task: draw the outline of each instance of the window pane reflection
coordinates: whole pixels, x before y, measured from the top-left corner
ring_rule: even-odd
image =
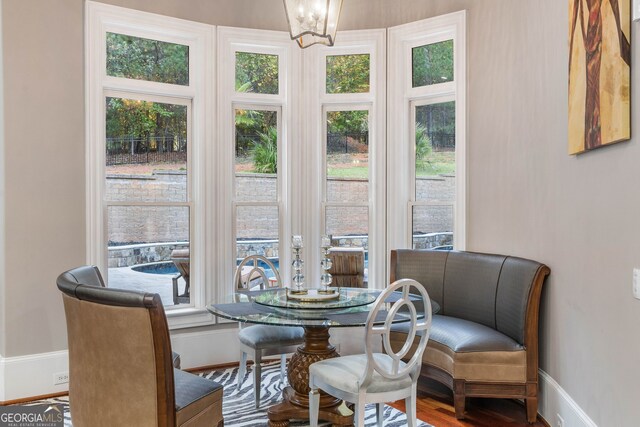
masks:
[[[412,88],[453,81],[454,66],[453,53],[453,40],[448,40],[442,42],[419,46],[412,49]]]
[[[368,111],[327,111],[327,124],[326,159],[327,193],[326,197],[329,202],[368,203],[369,159],[369,122]]]

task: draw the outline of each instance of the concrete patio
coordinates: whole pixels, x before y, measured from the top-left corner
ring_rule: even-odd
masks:
[[[130,267],[122,267],[118,268],[109,268],[106,280],[109,287],[114,288],[147,292],[159,294],[165,307],[173,306],[172,283],[172,278],[178,274],[159,274],[140,272],[134,270]],[[184,292],[185,282],[183,278],[178,278],[178,289],[180,294]]]

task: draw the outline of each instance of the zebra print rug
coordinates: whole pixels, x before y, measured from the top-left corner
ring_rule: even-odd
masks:
[[[200,375],[224,385],[223,414],[225,427],[263,427],[267,425],[267,409],[271,406],[280,402],[284,386],[280,381],[279,363],[271,363],[262,365],[261,398],[260,409],[256,410],[253,392],[253,376],[251,368],[247,368],[248,372],[243,380],[239,391],[236,387],[238,368],[232,368],[205,373]],[[384,427],[407,427],[406,415],[402,412],[385,405],[384,412]],[[366,406],[365,415],[365,423],[367,427],[376,425],[375,404]],[[290,422],[291,426],[299,427],[308,426],[308,422]],[[429,424],[422,422],[418,422],[418,427],[434,427]],[[325,427],[330,424],[320,424]]]
[[[199,375],[224,385],[223,406],[224,427],[263,427],[267,425],[267,409],[280,401],[282,389],[285,385],[280,382],[279,369],[279,363],[271,363],[262,365],[261,404],[260,409],[256,410],[254,404],[252,373],[251,367],[247,368],[247,373],[239,390],[236,387],[238,368],[231,368],[206,372]],[[405,427],[407,423],[405,414],[385,404],[384,413],[384,427]],[[64,408],[65,427],[72,427],[69,405],[68,396],[54,398],[31,402],[30,404],[61,404]],[[375,405],[366,405],[366,427],[376,426]],[[306,422],[292,422],[291,426],[299,427],[308,426]],[[418,422],[418,427],[434,427],[429,424],[422,422]],[[320,424],[326,426],[329,424]]]

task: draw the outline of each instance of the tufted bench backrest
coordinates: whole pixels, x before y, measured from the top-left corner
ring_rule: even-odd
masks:
[[[438,314],[459,318],[479,323],[497,330],[524,345],[526,338],[525,333],[530,300],[539,303],[539,288],[534,296],[532,291],[537,280],[541,282],[546,274],[539,273],[547,268],[543,264],[525,259],[500,255],[453,251],[421,250],[392,250],[391,255],[391,282],[404,278],[411,278],[425,286],[431,298],[440,304],[441,309]],[[537,313],[537,306],[531,312]]]

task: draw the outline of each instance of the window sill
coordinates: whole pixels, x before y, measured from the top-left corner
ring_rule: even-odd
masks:
[[[187,308],[171,310],[166,312],[169,329],[173,330],[203,326],[216,325],[216,319],[209,311],[204,308],[187,307]]]

